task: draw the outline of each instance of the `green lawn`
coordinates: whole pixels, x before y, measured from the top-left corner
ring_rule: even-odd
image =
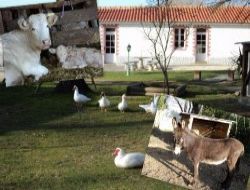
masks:
[[[120,95],[125,92],[126,86],[97,86],[98,91],[104,90],[109,95],[112,105],[108,112],[102,112],[98,109],[97,102],[99,98],[99,94],[88,94],[93,100],[86,105],[83,113],[77,113],[73,104],[72,97],[72,93],[68,93],[62,94],[54,92],[54,87],[53,82],[43,85],[39,95],[33,95],[34,86],[9,88],[0,87],[0,189],[96,189],[182,189],[165,183],[145,177],[140,175],[141,169],[135,169],[125,170],[116,168],[113,162],[112,151],[118,146],[124,148],[129,151],[140,151],[145,152],[151,131],[154,117],[146,114],[138,108],[138,103],[148,103],[151,97],[136,96],[128,97],[130,110],[125,113],[118,112],[116,107],[120,99]],[[212,99],[221,101],[222,95],[216,92],[217,87],[211,92],[210,88],[193,84],[188,85],[190,99],[202,101]],[[121,77],[121,73],[105,73],[103,80],[123,80],[127,79],[131,81],[144,80],[161,80],[161,73],[133,73],[130,78]],[[192,79],[192,73],[185,73],[171,73],[171,80],[181,81]],[[206,73],[207,78],[215,75],[212,73]],[[200,88],[204,88],[201,94]],[[231,94],[226,96],[233,98]]]
[[[158,72],[131,72],[131,74],[130,76],[126,76],[126,72],[105,72],[103,77],[100,78],[100,80],[115,81],[163,81],[163,76],[161,72],[160,71]],[[183,72],[179,71],[177,72],[169,72],[169,80],[172,81],[177,81],[181,82],[182,81],[192,80],[193,78],[193,72]],[[220,71],[215,71],[213,72],[202,72],[202,78],[205,78],[217,76],[220,74],[226,74],[226,72]]]

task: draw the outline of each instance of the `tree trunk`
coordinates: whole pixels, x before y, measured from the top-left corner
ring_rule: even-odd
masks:
[[[167,71],[163,71],[164,79],[164,92],[168,94],[169,96],[169,86],[168,73]]]

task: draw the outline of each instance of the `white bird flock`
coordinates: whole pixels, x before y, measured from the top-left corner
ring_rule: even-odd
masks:
[[[144,109],[147,113],[151,113],[151,114],[155,115],[157,111],[157,106],[159,98],[159,95],[158,97],[155,93],[154,96],[154,97],[150,104],[143,105],[139,105],[140,108]]]
[[[122,168],[135,168],[142,167],[145,159],[145,154],[138,152],[127,153],[122,149],[117,147],[113,153],[113,154],[115,157],[114,162],[117,167]]]
[[[73,99],[76,104],[77,110],[78,112],[82,110],[83,106],[83,104],[91,100],[90,98],[84,95],[79,93],[78,87],[75,85],[74,84],[73,91],[74,89],[74,94]]]
[[[128,104],[126,99],[126,95],[124,93],[122,96],[122,100],[118,105],[118,111],[119,109],[122,113],[123,112],[128,108]]]
[[[104,92],[101,92],[101,98],[98,100],[99,106],[101,109],[102,112],[104,110],[106,112],[108,107],[110,107],[110,102],[106,96]]]

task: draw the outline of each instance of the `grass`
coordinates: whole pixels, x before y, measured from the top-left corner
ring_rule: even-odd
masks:
[[[88,94],[93,100],[86,105],[83,113],[77,113],[73,105],[72,97],[72,93],[59,94],[54,92],[54,83],[48,83],[42,86],[41,93],[33,96],[34,86],[26,87],[4,88],[0,86],[0,189],[95,189],[182,189],[177,187],[139,175],[142,170],[136,169],[125,170],[116,168],[113,162],[112,151],[118,146],[124,148],[128,151],[140,151],[145,152],[151,131],[154,117],[146,114],[138,108],[138,104],[143,103],[148,103],[151,97],[136,96],[128,97],[130,110],[125,113],[118,112],[116,107],[120,99],[120,95],[125,91],[126,86],[117,85],[109,86],[102,85],[98,86],[98,91],[104,90],[109,95],[112,105],[108,112],[102,112],[98,109],[97,102],[99,98],[99,94]],[[213,100],[216,105],[216,99],[222,99],[222,95],[215,91],[221,87],[214,87],[212,92],[207,87],[192,84],[187,88],[190,92],[188,98],[195,100]],[[102,80],[127,80],[131,81],[144,80],[161,80],[161,73],[133,73],[131,77],[122,76],[121,73],[106,73]],[[185,73],[171,73],[171,80],[182,81],[192,79],[192,73]],[[205,73],[206,77],[214,76],[214,73]],[[233,98],[232,94],[226,96]],[[204,90],[200,93],[201,88]]]
[[[163,76],[161,72],[131,72],[131,74],[130,76],[126,76],[126,72],[105,72],[103,77],[96,79],[111,81],[162,81],[164,80]],[[185,81],[185,82],[193,79],[193,72],[185,72],[179,71],[177,72],[169,72],[169,80],[172,81],[176,81],[181,82]],[[208,78],[212,77],[217,76],[220,74],[224,74],[226,73],[221,71],[218,71],[214,72],[202,72],[202,78]]]

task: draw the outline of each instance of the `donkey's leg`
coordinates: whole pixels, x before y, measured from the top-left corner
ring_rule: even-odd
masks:
[[[228,171],[226,179],[224,180],[222,184],[222,188],[228,189],[230,187],[233,176],[234,176],[236,164],[238,159],[239,159],[238,154],[237,156],[233,156],[229,158],[228,157],[227,163]]]
[[[231,184],[231,182],[233,175],[234,170],[233,172],[234,169],[229,169],[229,165],[228,168],[228,170],[226,178],[223,182],[222,185],[222,189],[229,189],[229,188]]]
[[[192,181],[191,182],[192,185],[198,182],[199,178],[199,162],[198,161],[194,161],[193,163],[194,167],[194,177]]]

